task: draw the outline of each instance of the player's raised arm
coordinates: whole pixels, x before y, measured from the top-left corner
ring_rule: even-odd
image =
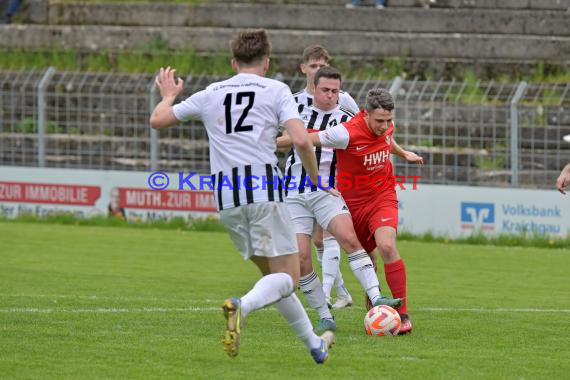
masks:
[[[168,67],[166,69],[161,68],[155,80],[155,82],[160,91],[162,99],[156,106],[151,115],[150,120],[150,124],[153,129],[162,129],[177,124],[179,121],[174,114],[172,106],[176,98],[182,91],[184,83],[182,79],[174,77],[175,69]]]
[[[423,157],[422,157],[413,152],[404,150],[392,137],[392,140],[391,153],[403,159],[408,162],[412,163],[416,163],[420,165],[424,164]]]

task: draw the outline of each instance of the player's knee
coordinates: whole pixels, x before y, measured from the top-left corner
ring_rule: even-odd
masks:
[[[338,242],[346,252],[350,253],[362,249],[362,247],[355,233],[347,233],[347,234],[340,236],[336,237]]]
[[[391,258],[396,255],[398,254],[397,251],[395,242],[389,241],[383,241],[378,244],[378,250],[379,248],[381,254],[384,259],[385,262],[387,258]]]
[[[342,247],[344,248],[346,252],[353,252],[360,251],[362,248],[362,246],[358,240],[359,239],[354,239],[356,240],[350,240]]]

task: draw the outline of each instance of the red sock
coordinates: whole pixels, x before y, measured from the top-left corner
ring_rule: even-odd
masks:
[[[403,298],[402,306],[397,310],[401,314],[407,314],[406,285],[406,274],[404,262],[401,258],[400,260],[389,264],[385,264],[384,267],[386,280],[394,298]]]

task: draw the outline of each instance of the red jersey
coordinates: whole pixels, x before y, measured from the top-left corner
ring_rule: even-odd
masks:
[[[392,144],[392,137],[394,130],[393,122],[383,136],[377,136],[370,131],[364,119],[364,112],[360,111],[350,121],[343,123],[349,134],[349,141],[346,149],[336,149],[337,167],[336,186],[349,206],[359,206],[369,204],[374,201],[380,200],[397,199],[392,180],[393,172],[390,156]]]

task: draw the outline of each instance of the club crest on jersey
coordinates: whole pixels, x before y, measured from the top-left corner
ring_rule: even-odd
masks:
[[[328,126],[331,127],[336,126],[337,124],[337,123],[336,119],[333,119],[333,120],[329,122]]]
[[[387,135],[386,138],[386,143],[389,144],[390,144],[390,135]]]
[[[302,115],[302,119],[304,120],[308,120],[308,116],[306,115]]]

